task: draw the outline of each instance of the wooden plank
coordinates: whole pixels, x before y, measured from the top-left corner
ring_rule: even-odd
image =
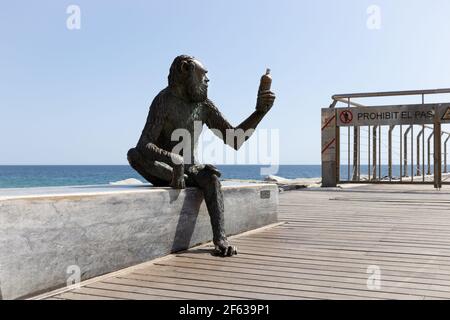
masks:
[[[221,275],[241,279],[256,279],[262,281],[271,281],[275,283],[286,283],[291,284],[295,283],[302,284],[320,285],[321,283],[325,286],[332,287],[342,287],[355,286],[360,289],[366,289],[366,279],[360,279],[348,277],[337,277],[334,275],[325,275],[303,274],[297,275],[265,273],[258,270],[250,270],[241,268],[229,267],[225,267],[219,271]],[[383,278],[382,291],[394,290],[403,288],[407,290],[401,293],[411,293],[411,290],[421,290],[429,292],[431,296],[446,297],[449,293],[449,286],[416,283],[400,281],[387,280]],[[192,273],[204,275],[206,273],[217,268],[206,265],[186,265],[168,266],[159,266],[163,270],[172,270],[182,272],[182,274],[187,274]],[[144,274],[151,271],[143,270],[135,273]]]
[[[115,290],[111,287],[103,288],[105,287],[99,288],[95,284],[91,286],[86,286],[82,288],[83,294],[95,295],[105,297],[129,300],[165,300],[169,299],[178,300],[182,298],[177,298],[169,296],[165,296],[150,294],[144,294],[132,292],[120,291]]]
[[[299,258],[298,259],[315,257],[326,257],[334,259],[355,260],[362,260],[367,259],[371,261],[375,259],[381,263],[388,262],[418,265],[428,265],[432,263],[440,267],[449,267],[448,260],[442,259],[447,257],[416,255],[395,254],[387,253],[363,252],[329,250],[317,248],[299,248],[295,251],[288,248],[280,248],[270,249],[262,245],[259,246],[246,244],[238,249],[249,254],[253,252],[263,255],[273,255],[283,257]]]
[[[261,243],[276,244],[280,243],[288,245],[305,246],[328,246],[333,248],[337,247],[345,249],[346,248],[355,248],[370,251],[366,248],[376,248],[377,250],[381,250],[386,247],[392,252],[392,250],[396,251],[426,254],[433,254],[450,256],[450,246],[443,243],[438,245],[432,244],[421,245],[421,244],[414,242],[403,242],[384,240],[354,240],[354,241],[347,239],[324,239],[320,237],[316,239],[306,238],[308,239],[288,239],[276,237],[258,237],[253,243]],[[249,241],[254,240],[251,238],[246,240]]]
[[[328,243],[317,241],[318,242],[311,241],[302,243],[301,248],[319,248],[333,250],[343,250],[361,252],[371,252],[394,253],[405,253],[413,255],[422,255],[427,256],[431,255],[435,256],[450,257],[450,249],[442,249],[420,248],[404,246],[397,246],[386,244],[378,244],[374,245],[368,244],[362,245],[356,244],[343,244],[337,245],[332,243]],[[295,250],[299,246],[294,243],[285,243],[282,241],[251,241],[244,239],[235,240],[236,243],[248,244],[252,244],[252,245],[277,249],[278,247]]]
[[[74,291],[70,291],[56,296],[57,298],[61,298],[67,300],[123,300],[123,299],[108,297],[101,296],[88,294],[78,293]]]
[[[136,273],[135,277],[140,276],[139,279],[143,277],[155,277],[168,278],[175,282],[177,281],[196,280],[210,283],[217,282],[221,285],[226,284],[233,284],[241,286],[251,286],[252,290],[264,291],[268,291],[273,293],[280,292],[324,299],[333,299],[362,298],[367,299],[371,298],[378,299],[422,299],[425,292],[429,293],[429,291],[421,291],[418,295],[418,289],[412,295],[412,291],[407,289],[386,292],[382,291],[370,291],[364,283],[360,283],[359,285],[341,286],[327,282],[292,283],[273,282],[266,278],[262,280],[254,280],[247,278],[240,278],[228,277],[222,274],[219,278],[215,275],[205,275],[186,273],[179,273],[167,270],[158,270],[154,268],[144,273]],[[443,292],[439,295],[450,298],[450,292]]]
[[[268,232],[257,234],[261,237],[270,236],[277,236],[281,238],[288,238],[295,237],[298,239],[305,237],[312,237],[320,235],[322,237],[339,237],[358,238],[366,236],[370,238],[381,237],[388,237],[392,239],[399,239],[400,241],[404,239],[416,239],[426,241],[450,241],[450,235],[446,232],[418,232],[404,231],[400,229],[393,232],[392,229],[388,231],[375,229],[370,232],[363,231],[334,228],[327,226],[318,227],[311,228],[301,227],[294,227],[272,230]]]
[[[150,273],[144,274],[133,273],[125,278],[130,279],[146,281],[158,281],[166,283],[179,284],[190,286],[198,285],[207,288],[217,288],[234,290],[248,293],[252,299],[261,299],[258,297],[266,297],[262,299],[281,299],[285,300],[310,299],[356,299],[367,298],[380,299],[380,297],[364,295],[361,291],[355,290],[348,290],[344,289],[331,292],[329,287],[322,287],[302,285],[285,285],[279,284],[276,286],[262,286],[264,282],[239,279],[238,281],[228,278],[227,281],[217,281],[223,278],[216,275],[209,276],[205,275],[201,278],[197,276],[191,277],[187,275],[180,275],[177,277],[168,277],[166,275],[154,272]],[[323,291],[318,292],[317,288],[319,288]],[[423,297],[416,297],[420,299]]]
[[[261,275],[242,272],[238,269],[235,271],[221,271],[221,277],[226,281],[231,278],[239,281],[246,280],[257,280],[262,285],[271,287],[273,285],[278,287],[284,284],[290,285],[292,284],[318,286],[318,287],[341,288],[353,289],[365,291],[369,291],[367,287],[366,281],[359,279],[346,278],[331,276],[317,276],[306,274],[300,278],[285,277],[269,275]],[[415,294],[433,296],[441,298],[448,298],[450,294],[450,288],[447,286],[391,281],[387,281],[383,280],[380,292],[391,292],[405,294],[411,294],[412,290]],[[185,267],[170,267],[156,266],[150,270],[143,270],[135,273],[140,274],[152,274],[159,271],[167,276],[173,273],[178,277],[190,276],[201,277],[205,275],[205,269]]]
[[[368,266],[376,264],[384,271],[398,271],[404,273],[411,272],[415,272],[419,270],[426,270],[427,272],[434,271],[431,273],[445,277],[450,277],[450,269],[445,270],[435,266],[434,264],[428,264],[420,266],[404,266],[397,264],[385,264],[375,260],[363,262],[359,261],[349,262],[344,262],[325,260],[313,260],[306,256],[304,259],[299,259],[287,261],[285,259],[268,256],[260,257],[252,255],[239,254],[240,256],[232,258],[234,262],[245,263],[252,265],[259,265],[278,266],[294,268],[298,266],[314,266],[323,270],[331,266],[331,268],[342,270],[349,270],[354,269],[358,271],[365,270]],[[193,259],[195,263],[199,263],[205,260],[210,260],[214,261],[214,257],[208,256],[204,256],[197,254],[183,254],[178,257]]]
[[[412,262],[406,261],[399,259],[392,259],[381,257],[367,257],[364,255],[353,256],[343,255],[333,255],[332,253],[316,254],[316,252],[308,251],[294,255],[284,254],[277,251],[270,252],[266,251],[258,251],[251,248],[239,247],[239,257],[249,257],[252,259],[259,261],[279,261],[295,265],[302,262],[313,262],[338,265],[342,264],[347,265],[357,265],[364,266],[377,264],[387,268],[393,268],[397,270],[411,271],[427,267],[435,267],[438,273],[448,274],[450,270],[450,265],[441,263],[432,258],[428,259],[417,260]]]
[[[101,282],[90,284],[89,287],[94,288],[98,288],[108,290],[112,290],[124,292],[145,294],[148,295],[156,295],[166,297],[169,301],[176,298],[180,299],[203,300],[212,299],[211,294],[204,294],[204,291],[196,290],[189,290],[189,288],[175,288],[174,286],[160,285],[149,286],[144,283],[137,281],[129,281],[115,277],[115,278],[108,279]],[[217,300],[231,300],[233,299],[238,300],[243,298],[221,294],[216,294],[213,298]]]
[[[227,299],[282,299],[287,300],[298,299],[298,297],[283,295],[276,295],[270,294],[249,292],[236,290],[227,286],[228,289],[220,288],[214,288],[209,286],[192,283],[187,284],[169,283],[161,282],[160,278],[153,281],[147,281],[118,277],[116,278],[108,279],[107,283],[122,285],[133,286],[137,288],[156,289],[163,289],[175,291],[182,291],[188,293],[193,293],[202,294],[203,299],[216,299],[220,296],[226,296]]]
[[[331,270],[321,270],[317,268],[304,268],[300,267],[296,268],[290,268],[271,266],[263,266],[233,263],[228,263],[225,265],[209,262],[210,261],[204,262],[201,265],[184,261],[177,261],[171,260],[159,265],[168,266],[173,266],[177,267],[181,266],[199,268],[205,269],[206,266],[209,266],[211,270],[224,271],[232,271],[241,270],[253,274],[278,275],[278,276],[300,278],[306,274],[311,275],[318,275],[341,277],[360,279],[360,281],[366,281],[368,277],[366,273],[366,269],[364,269],[359,272],[352,272],[340,270],[339,271]],[[424,284],[433,284],[450,286],[450,279],[444,279],[436,277],[435,275],[421,272],[410,273],[387,272],[383,272],[383,279],[387,280],[403,282],[410,282]]]

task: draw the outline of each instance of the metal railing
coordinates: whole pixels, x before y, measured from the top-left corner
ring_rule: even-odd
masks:
[[[356,107],[364,107],[365,105],[357,103],[350,101],[351,99],[360,98],[390,97],[395,96],[412,96],[417,95],[422,96],[422,103],[424,103],[425,97],[427,95],[446,94],[450,94],[450,88],[444,88],[440,89],[417,90],[395,91],[375,92],[367,93],[363,93],[341,94],[333,95],[332,98],[333,102],[330,106],[330,108],[334,108],[338,102],[340,102]]]
[[[441,173],[448,174],[447,152],[450,136],[450,132],[441,130],[441,124],[437,122],[432,125],[421,124],[399,125],[390,125],[354,126],[352,131],[349,125],[346,131],[341,127],[337,127],[337,171],[338,182],[404,183],[434,183],[437,188],[443,183]],[[364,93],[343,94],[333,95],[330,108],[334,108],[340,103],[345,104],[345,108],[367,108],[372,106],[357,102],[352,99],[403,96],[421,96],[421,104],[425,106],[425,99],[426,95],[450,94],[450,88],[446,89],[396,91]],[[362,170],[361,163],[363,158],[367,164],[367,168]],[[367,155],[362,157],[361,151],[363,145],[367,151]],[[346,157],[347,170],[343,169],[345,165],[340,161]],[[361,171],[366,171],[368,176],[361,176]],[[344,176],[346,171],[347,180],[342,180],[340,176]],[[367,134],[367,140],[363,139],[363,133]],[[393,152],[398,159],[394,162]],[[385,144],[383,139],[387,139],[387,147]],[[387,166],[383,165],[383,160],[387,162]],[[441,146],[444,151],[441,155]],[[443,171],[441,167],[443,159]]]

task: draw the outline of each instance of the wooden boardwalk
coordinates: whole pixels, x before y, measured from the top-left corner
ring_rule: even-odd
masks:
[[[379,186],[356,186],[339,191],[323,191],[315,190],[286,192],[280,195],[279,218],[282,224],[236,237],[232,240],[239,247],[239,255],[231,258],[220,258],[211,256],[207,246],[193,249],[83,283],[82,288],[56,292],[41,298],[50,299],[446,299],[450,298],[450,187],[436,192],[432,186]],[[380,270],[380,283],[369,280],[375,270]]]

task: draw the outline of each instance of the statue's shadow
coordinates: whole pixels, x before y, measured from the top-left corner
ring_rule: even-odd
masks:
[[[197,188],[187,188],[183,190],[184,196],[183,204],[181,210],[177,224],[173,242],[171,252],[181,254],[188,252],[189,248],[197,244],[197,240],[193,238],[200,208],[204,200],[202,191]],[[182,190],[171,189],[169,190],[170,200],[171,203],[178,200]],[[203,254],[208,253],[215,255],[214,250],[204,248],[206,249],[199,249],[189,250],[189,253]]]

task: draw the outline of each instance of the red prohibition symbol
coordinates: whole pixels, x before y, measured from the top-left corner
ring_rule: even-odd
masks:
[[[347,124],[351,123],[353,119],[353,115],[351,111],[347,110],[345,110],[340,113],[340,119],[342,123]]]

